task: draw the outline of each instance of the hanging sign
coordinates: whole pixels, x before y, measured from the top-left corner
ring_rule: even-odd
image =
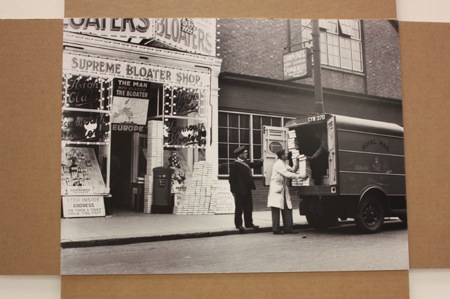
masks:
[[[300,50],[288,53],[283,55],[283,70],[284,80],[290,81],[310,77],[312,76],[312,62],[311,49],[305,48]]]
[[[190,53],[194,53],[212,56],[216,56],[216,19],[211,18],[207,19],[201,19],[197,18],[193,19],[185,18],[159,18],[155,20],[155,40],[172,48],[182,50]]]
[[[67,19],[64,19],[64,30],[74,32],[80,32],[80,33],[96,35],[126,41],[130,38],[134,38],[153,39],[155,34],[154,27],[154,19],[144,18],[73,18]]]

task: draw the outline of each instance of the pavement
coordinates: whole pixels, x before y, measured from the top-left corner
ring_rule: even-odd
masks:
[[[68,248],[116,245],[120,245],[145,242],[220,236],[240,233],[234,226],[234,214],[204,215],[147,214],[129,211],[116,211],[112,215],[104,217],[84,218],[63,218],[61,221],[61,248]],[[245,234],[265,232],[270,232],[272,224],[271,215],[271,210],[265,211],[254,211],[253,216],[254,224],[261,227],[258,229],[246,229]],[[300,215],[298,209],[293,209],[294,228],[297,229],[307,226],[307,222],[305,217]]]

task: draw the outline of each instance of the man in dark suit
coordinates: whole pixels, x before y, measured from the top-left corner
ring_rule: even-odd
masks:
[[[245,233],[245,229],[242,224],[242,213],[244,213],[244,222],[246,228],[250,228],[257,229],[259,226],[253,224],[252,213],[253,209],[252,190],[256,189],[252,174],[251,168],[260,168],[263,163],[262,159],[256,162],[248,162],[248,152],[245,146],[241,146],[234,151],[233,153],[237,155],[237,159],[230,165],[230,171],[229,178],[230,188],[235,200],[235,217],[234,221],[236,227],[241,233]]]

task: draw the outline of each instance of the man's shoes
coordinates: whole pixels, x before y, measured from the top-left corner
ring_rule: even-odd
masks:
[[[285,233],[282,231],[273,231],[273,234],[279,235],[283,235]]]
[[[238,229],[241,234],[244,233],[245,233],[245,228],[241,226],[239,227],[238,228]]]
[[[246,227],[249,228],[257,229],[260,227],[257,225],[253,225]]]

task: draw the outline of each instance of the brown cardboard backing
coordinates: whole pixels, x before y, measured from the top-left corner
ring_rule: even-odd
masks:
[[[370,0],[340,0],[336,1],[324,0],[317,0],[313,1],[307,0],[238,0],[220,1],[192,0],[188,1],[182,0],[149,1],[143,0],[122,1],[118,0],[111,1],[100,0],[65,0],[65,17],[150,17],[205,17],[228,18],[297,18],[301,16],[309,18],[323,18],[386,19],[396,19],[396,2],[392,0],[379,0],[375,2]]]
[[[449,216],[450,208],[450,185],[449,176],[450,162],[449,155],[450,137],[449,130],[450,126],[449,107],[450,92],[448,79],[450,75],[450,23],[423,23],[401,22],[400,27],[401,54],[405,140],[406,174],[408,206],[410,269],[433,268],[450,268],[450,220]]]
[[[360,272],[284,273],[248,274],[183,275],[131,275],[123,276],[119,275],[101,276],[63,276],[62,283],[62,289],[63,299],[105,298],[131,298],[135,299],[160,298],[298,298],[306,299],[333,298],[359,299],[364,298],[392,298],[405,299],[409,297],[408,286],[408,271],[391,271],[389,272]]]
[[[0,159],[0,274],[59,274],[60,240],[60,169],[59,165],[61,147],[59,134],[61,107],[58,101],[61,97],[62,51],[62,20],[0,20],[0,31],[2,36],[0,66],[0,134],[1,138]]]
[[[0,136],[2,136],[0,182],[0,274],[59,274],[60,210],[59,194],[60,122],[61,70],[62,20],[9,20],[0,22],[2,37],[0,67],[2,71],[0,77]],[[401,22],[400,27],[401,33],[404,117],[406,139],[410,258],[412,268],[450,268],[450,241],[448,237],[450,222],[447,216],[450,206],[446,202],[449,193],[448,174],[449,118],[445,115],[449,93],[445,80],[449,78],[450,44],[450,24],[414,23]],[[315,298],[322,297],[345,298],[360,298],[362,293],[366,298],[408,298],[408,275],[406,271],[257,274],[84,276],[64,276],[62,282],[63,298],[108,298],[189,297],[235,297],[240,296],[260,298],[296,297]],[[378,1],[358,0],[320,1],[221,1],[213,4],[207,0],[180,1],[107,1],[69,0],[65,2],[66,17],[155,16],[242,17],[284,17],[384,19],[395,18],[395,1],[388,0]]]

